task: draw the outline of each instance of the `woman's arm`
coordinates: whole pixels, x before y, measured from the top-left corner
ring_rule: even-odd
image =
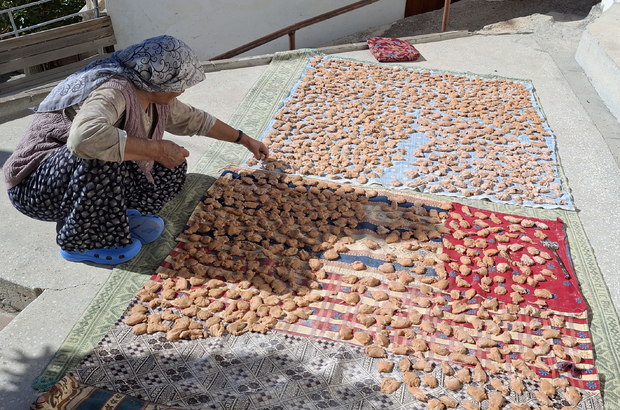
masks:
[[[78,111],[73,121],[67,144],[70,150],[78,157],[88,159],[98,159],[117,162],[124,161],[143,160],[147,161],[151,160],[156,161],[168,168],[173,168],[181,164],[189,154],[187,150],[173,142],[165,140],[157,141],[135,137],[127,134],[117,128],[125,111],[125,100],[121,91],[111,88],[95,90]]]
[[[189,156],[189,151],[182,147],[172,141],[166,140],[154,140],[139,138],[127,135],[124,154],[124,161],[140,160],[153,161],[158,162],[167,168],[171,169],[176,167],[185,161],[185,158]]]
[[[240,135],[240,131],[233,128],[227,124],[217,119],[215,123],[207,133],[208,137],[218,140],[236,143]],[[254,139],[243,133],[241,133],[241,139],[237,142],[247,148],[253,154],[256,159],[261,160],[265,159],[269,154],[268,148],[261,142]]]
[[[125,106],[124,97],[120,91],[112,88],[104,88],[93,91],[80,107],[72,120],[66,147],[77,157],[85,159],[96,159],[114,162],[119,162],[123,160],[124,141],[125,133],[117,128],[118,124],[122,122]]]
[[[235,143],[239,137],[239,131],[231,127],[225,123],[217,119],[212,115],[182,102],[175,98],[170,105],[170,111],[166,131],[176,135],[204,135],[217,140]],[[246,147],[258,160],[266,158],[269,154],[267,147],[262,143],[253,139],[244,133],[238,143]]]

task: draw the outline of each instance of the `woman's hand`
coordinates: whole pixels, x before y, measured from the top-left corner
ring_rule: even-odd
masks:
[[[189,155],[188,150],[169,140],[154,140],[143,138],[139,138],[127,135],[124,156],[124,161],[136,161],[140,160],[147,161],[154,161],[158,162],[167,168],[172,169],[182,164]]]
[[[254,156],[258,160],[263,160],[267,158],[269,154],[268,148],[261,142],[253,139],[246,134],[242,135],[241,140],[238,140],[239,130],[237,130],[217,119],[215,123],[207,134],[208,137],[219,140],[234,143],[238,143],[248,149]]]
[[[157,145],[158,149],[157,156],[155,160],[167,168],[172,169],[178,166],[184,162],[185,158],[189,156],[189,151],[170,140],[159,140]]]
[[[244,135],[240,143],[250,151],[257,160],[262,160],[266,159],[269,155],[269,151],[265,144],[250,137],[244,134]]]

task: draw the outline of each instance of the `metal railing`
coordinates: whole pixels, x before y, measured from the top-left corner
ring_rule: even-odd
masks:
[[[12,12],[29,7],[39,5],[52,1],[54,0],[42,0],[34,2],[4,10],[0,10],[0,15],[7,14],[9,18],[13,31],[2,34],[0,34],[0,39],[10,36],[15,36],[15,37],[24,32],[58,22],[89,13],[93,11],[95,12],[95,17],[99,18],[99,9],[98,0],[93,0],[94,8],[85,10],[41,23],[21,29],[17,29]]]
[[[317,16],[300,22],[287,27],[265,36],[210,59],[210,61],[232,58],[238,55],[251,50],[286,35],[289,35],[289,50],[295,50],[295,32],[301,29],[337,16],[374,3],[381,0],[362,0]],[[441,31],[445,33],[448,24],[451,0],[445,0],[443,14]]]
[[[449,18],[450,8],[451,4],[451,0],[445,0],[442,21],[442,26],[441,31],[444,32],[447,30],[447,26]]]
[[[372,4],[381,0],[362,0],[317,16],[292,25],[260,38],[244,45],[212,58],[209,61],[231,58],[265,44],[286,35],[289,35],[289,50],[295,49],[295,34],[298,30],[354,10]]]

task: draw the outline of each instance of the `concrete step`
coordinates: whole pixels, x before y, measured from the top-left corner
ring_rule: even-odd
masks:
[[[587,26],[581,38],[575,57],[592,84],[614,116],[620,121],[620,83],[618,79],[620,75],[620,3],[615,3],[610,6],[600,17],[591,24]],[[616,137],[620,139],[620,134]]]
[[[93,280],[85,280],[79,285],[59,290],[46,290],[23,310],[0,331],[0,410],[26,409],[41,393],[32,388],[33,381],[43,372],[50,361],[59,350],[75,324],[96,295],[105,279],[103,277]]]

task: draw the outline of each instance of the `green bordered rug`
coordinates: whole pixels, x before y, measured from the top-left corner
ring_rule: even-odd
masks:
[[[175,236],[181,231],[198,201],[227,165],[239,165],[247,156],[247,151],[235,145],[218,142],[212,145],[189,175],[183,190],[175,199],[165,206],[160,214],[166,221],[166,230],[159,241],[146,247],[137,258],[126,265],[113,270],[108,280],[86,310],[46,369],[33,385],[36,390],[47,391],[77,365],[99,342],[122,314],[137,291],[149,280],[150,276],[176,245]],[[588,306],[591,335],[602,388],[603,399],[606,409],[620,408],[620,340],[617,336],[620,331],[620,323],[607,288],[591,247],[576,212],[559,209],[535,209],[476,200],[458,199],[463,203],[488,210],[543,219],[561,219],[565,224],[573,265],[584,297]],[[293,86],[299,79],[313,51],[308,49],[276,54],[269,67],[249,92],[228,123],[234,127],[244,129],[248,135],[258,137],[263,133]]]

